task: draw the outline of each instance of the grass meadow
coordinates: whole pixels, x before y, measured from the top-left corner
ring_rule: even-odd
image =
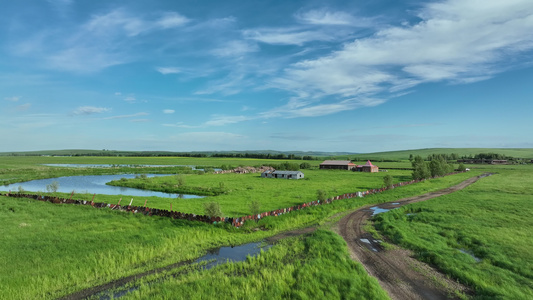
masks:
[[[314,207],[278,217],[264,218],[258,222],[249,221],[240,229],[224,225],[215,225],[157,217],[152,217],[84,206],[50,203],[31,200],[0,197],[0,221],[2,228],[0,239],[0,299],[53,299],[84,289],[148,270],[201,256],[214,247],[242,244],[260,240],[286,230],[326,223],[332,215],[372,203],[385,202],[440,189],[457,183],[475,174],[463,173],[400,188],[363,198],[340,200],[328,205]],[[307,180],[293,181],[259,178],[257,174],[230,174],[226,177],[215,177],[221,175],[187,175],[186,184],[218,185],[221,178],[228,178],[223,185],[231,191],[218,197],[228,197],[220,200],[227,213],[248,214],[248,205],[239,202],[251,199],[260,201],[265,210],[297,204],[316,199],[316,188],[324,189],[331,195],[381,186],[383,174],[364,174],[360,173],[310,170]],[[90,158],[73,161],[69,158],[56,158],[51,162],[44,158],[18,158],[10,159],[0,158],[1,175],[30,179],[56,175],[64,176],[68,172],[76,173],[85,171],[40,166],[41,163],[107,163],[126,164],[124,161],[103,160]],[[325,263],[322,268],[319,260],[314,262],[315,273],[330,272],[334,264],[339,272],[352,272],[353,265],[341,259]],[[190,200],[184,208],[198,213],[201,205],[194,206]],[[141,160],[127,163],[162,164],[159,160]],[[347,251],[345,245],[335,243],[333,248],[340,253]],[[365,283],[361,294],[370,293],[375,288]],[[400,180],[409,171],[397,171],[396,180]],[[295,256],[302,260],[310,259],[304,251]],[[106,202],[105,196],[97,195],[97,200]],[[87,172],[100,172],[119,171],[106,169]],[[312,292],[301,287],[301,294]],[[168,199],[161,198],[166,207]],[[220,161],[216,160],[212,165],[217,166]],[[359,287],[359,282],[352,287]]]
[[[486,167],[487,171],[497,172],[493,175],[483,179],[461,191],[448,195],[394,210],[376,217],[375,226],[395,243],[413,250],[419,259],[437,267],[450,276],[474,289],[476,294],[475,298],[484,299],[533,299],[533,260],[531,254],[533,243],[531,236],[533,229],[533,168],[529,166]]]
[[[248,258],[243,262],[223,264],[209,271],[196,271],[172,277],[166,274],[166,279],[143,285],[124,299],[176,299],[177,295],[184,299],[389,299],[386,292],[382,290],[376,279],[369,276],[361,265],[352,260],[346,248],[346,244],[342,238],[330,231],[319,230],[308,236],[304,236],[282,240],[267,251],[258,256]]]

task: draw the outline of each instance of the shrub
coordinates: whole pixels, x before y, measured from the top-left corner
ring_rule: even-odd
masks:
[[[208,202],[210,203],[205,203],[204,206],[205,213],[207,216],[214,217],[222,217],[223,215],[222,210],[221,212],[220,204],[216,202]]]

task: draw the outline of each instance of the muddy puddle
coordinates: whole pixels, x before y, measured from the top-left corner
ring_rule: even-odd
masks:
[[[195,266],[195,265],[204,270],[210,269],[218,265],[230,262],[238,262],[245,261],[248,256],[253,257],[259,255],[263,251],[268,251],[272,246],[272,244],[267,244],[263,242],[256,242],[237,246],[229,247],[222,247],[210,250],[209,250],[207,254],[189,263],[188,266]],[[90,299],[96,299],[103,300],[116,299],[124,296],[139,289],[139,286],[136,285],[128,287],[123,286],[115,287],[111,290],[101,291],[88,298]],[[148,285],[160,282],[162,279],[146,283]]]
[[[380,248],[379,244],[383,241],[379,240],[365,238],[361,238],[360,241],[366,244],[369,249],[374,252],[380,252],[379,248]]]
[[[369,208],[372,210],[372,216],[374,216],[378,214],[390,211],[392,209],[396,209],[394,208],[388,209],[377,207],[379,206],[377,206]]]

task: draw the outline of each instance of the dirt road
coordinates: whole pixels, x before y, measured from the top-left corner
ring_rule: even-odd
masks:
[[[337,231],[347,243],[353,259],[362,263],[369,274],[377,278],[380,284],[388,293],[392,299],[447,299],[454,298],[453,290],[469,293],[468,289],[447,278],[429,266],[414,259],[410,251],[401,249],[393,250],[384,250],[379,241],[373,238],[371,234],[364,231],[363,227],[376,211],[376,205],[370,205],[359,209],[341,219],[338,224]],[[398,207],[408,204],[427,200],[460,190],[482,178],[491,174],[485,174],[469,179],[455,186],[435,192],[377,205],[377,209],[389,209]]]

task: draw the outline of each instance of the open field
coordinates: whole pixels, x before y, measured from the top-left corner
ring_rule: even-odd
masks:
[[[268,217],[257,222],[249,221],[241,229],[158,217],[151,217],[83,206],[55,204],[29,200],[0,197],[0,221],[3,225],[0,252],[0,299],[56,298],[116,279],[197,257],[214,247],[258,241],[286,230],[324,223],[337,214],[369,204],[387,202],[445,188],[488,170],[500,172],[499,176],[532,177],[527,166],[477,166],[473,171],[406,186],[363,198],[340,200],[328,205],[313,207],[277,217]],[[373,174],[320,170],[305,170],[307,180],[292,181],[260,178],[259,174],[183,175],[187,185],[220,186],[221,181],[228,192],[223,195],[196,200],[176,199],[178,209],[203,214],[202,201],[219,201],[226,215],[250,214],[249,200],[261,201],[262,211],[302,203],[316,198],[316,189],[324,189],[329,196],[371,188],[381,187],[383,173]],[[142,158],[62,157],[1,157],[0,162],[0,179],[10,176],[19,180],[102,172],[121,173],[124,169],[71,169],[41,166],[42,163],[147,164],[207,165],[215,167],[225,164],[244,165],[261,165],[261,160],[174,158]],[[362,295],[381,295],[372,282],[364,277],[352,280],[342,279],[346,274],[359,271],[343,257],[347,247],[329,233],[321,233],[320,239],[331,240],[331,248],[316,244],[316,238],[293,241],[294,248],[289,256],[299,258],[294,262],[289,262],[295,269],[310,264],[310,274],[329,274],[333,268],[340,274],[338,279],[344,285],[336,287],[344,291],[358,290]],[[274,262],[278,250],[284,253],[283,244],[279,248],[273,247],[272,258],[259,257],[238,267],[250,270],[254,277],[248,281],[242,277],[228,278],[229,286],[247,286],[247,293],[254,294],[259,290],[261,278],[281,277],[283,281],[273,280],[270,287],[279,289],[273,295],[284,294],[288,289],[303,297],[316,292],[295,283],[291,285],[287,283],[313,279],[300,272],[284,273],[280,265]],[[220,280],[236,267],[229,265],[165,283],[165,290],[176,291],[176,283],[186,283],[185,291],[193,291],[209,282]],[[509,181],[496,181],[486,185],[491,188],[482,197],[489,198],[498,194],[504,201],[522,193],[520,187],[508,188]],[[301,250],[301,244],[315,243],[319,253],[331,251],[339,253],[339,257],[331,258],[310,257],[313,252],[306,246]],[[410,170],[392,170],[387,173],[393,175],[396,182],[409,178]],[[148,199],[148,204],[155,204],[167,209],[169,198]],[[116,196],[97,195],[97,201],[116,203]],[[517,238],[525,236],[530,227],[512,228]],[[154,289],[147,288],[139,291],[137,295],[142,298],[154,295]],[[517,295],[504,290],[502,298]],[[505,219],[512,211],[505,210],[500,217]],[[510,223],[501,222],[501,230],[506,230]],[[478,283],[472,280],[467,282],[477,290]],[[338,299],[337,293],[320,290]],[[531,249],[531,245],[525,243],[519,249]],[[511,260],[510,265],[525,262]],[[531,195],[526,187],[524,197]],[[328,283],[329,277],[320,279]],[[281,163],[275,159],[269,163]],[[461,273],[470,269],[458,269]],[[497,252],[504,257],[508,254]],[[454,211],[456,217],[461,212]]]
[[[419,259],[437,267],[453,278],[474,288],[478,298],[497,299],[533,299],[533,261],[530,256],[533,247],[531,214],[533,214],[533,169],[529,166],[520,166],[514,169],[486,167],[487,171],[497,170],[497,174],[486,178],[459,192],[400,208],[376,217],[376,227],[390,238],[393,242],[413,250]]]
[[[211,248],[224,245],[233,245],[260,240],[284,230],[320,223],[336,213],[371,203],[392,200],[397,197],[417,194],[451,185],[464,179],[468,174],[459,174],[397,189],[378,195],[335,202],[331,205],[315,207],[274,218],[265,218],[256,223],[252,221],[240,229],[155,217],[149,217],[74,205],[59,205],[28,200],[0,197],[0,216],[3,228],[1,255],[2,263],[0,278],[3,287],[0,298],[20,299],[43,298],[54,298],[115,279],[196,257]],[[53,175],[53,171],[66,172],[61,168],[49,168],[25,162],[17,169],[17,162],[9,161],[1,162],[16,173],[25,174],[31,179],[33,169],[52,169],[46,174]],[[379,174],[366,174],[370,179],[358,180],[368,186],[373,183],[381,187],[380,179],[371,177]],[[242,191],[248,191],[248,180],[260,180],[253,174],[241,177],[246,183]],[[277,179],[262,179],[266,183],[279,184]],[[269,228],[265,231],[252,231],[254,227]],[[339,171],[323,172],[326,178]],[[258,200],[262,194],[259,189],[254,189]],[[98,161],[93,159],[92,163],[107,163],[112,160]],[[315,180],[300,181],[304,183],[320,180],[318,176]],[[351,176],[362,175],[351,172],[345,172]],[[53,163],[67,163],[56,159]],[[157,164],[153,161],[144,161],[144,163]],[[200,179],[207,175],[195,175]]]
[[[415,156],[418,155],[425,157],[431,154],[449,154],[456,153],[460,156],[467,156],[482,153],[496,153],[517,158],[533,159],[533,148],[428,148],[426,149],[417,149],[409,150],[393,151],[370,153],[366,153],[351,155],[345,155],[335,156],[339,159],[348,157],[352,159],[356,158],[360,160],[371,159],[378,161],[381,159],[394,160],[407,160],[411,154]]]

